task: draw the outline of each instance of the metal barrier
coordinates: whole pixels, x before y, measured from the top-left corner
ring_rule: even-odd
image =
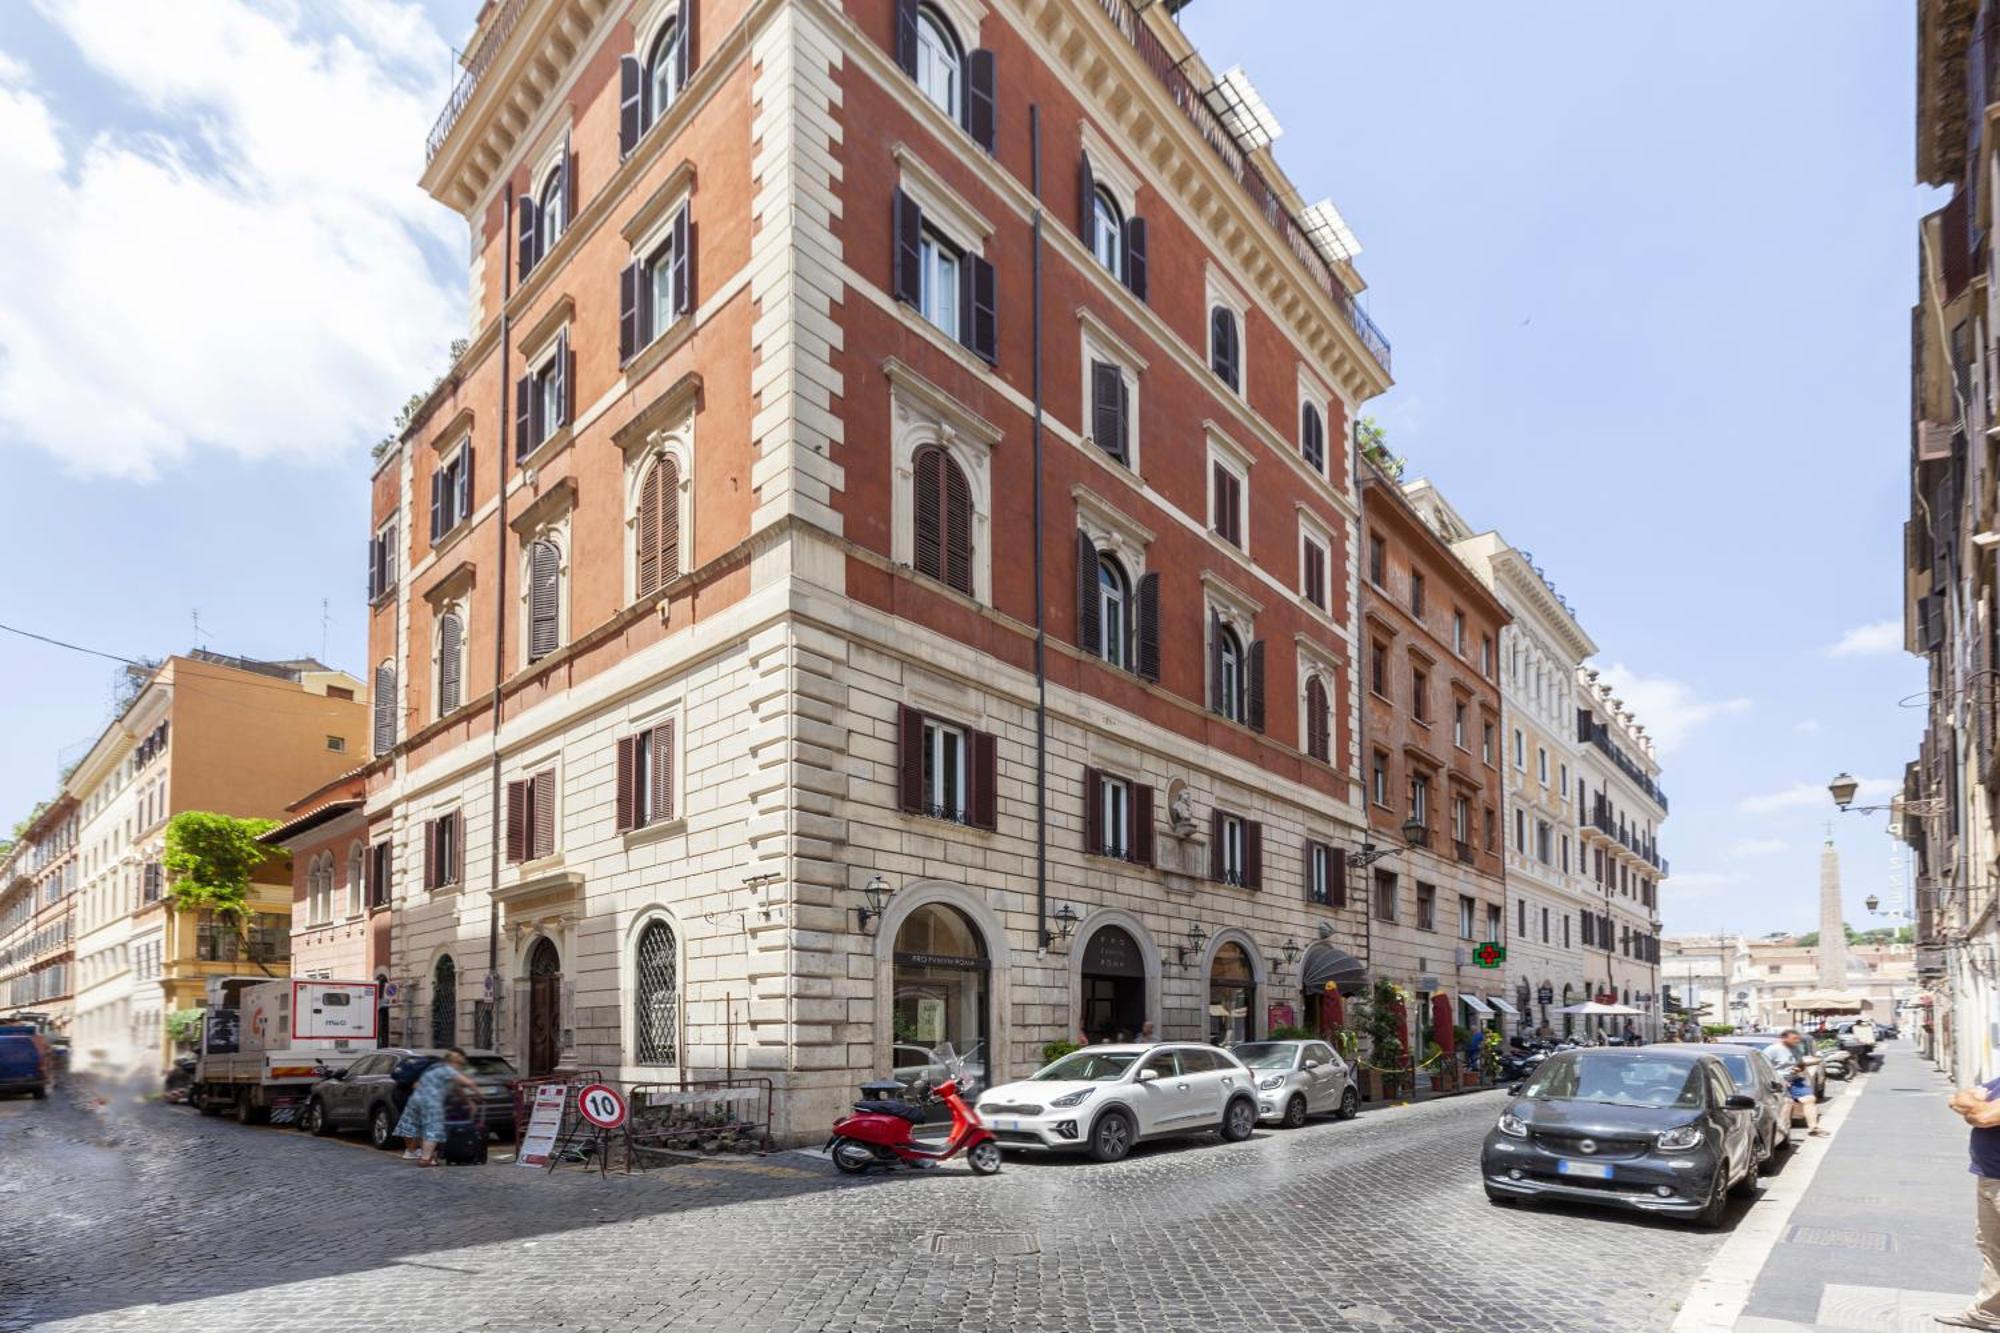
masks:
[[[626,1088],[630,1113],[627,1125],[628,1150],[632,1155],[724,1151],[769,1151],[774,1088],[769,1078],[737,1078],[716,1080],[689,1080],[676,1083],[633,1083]]]

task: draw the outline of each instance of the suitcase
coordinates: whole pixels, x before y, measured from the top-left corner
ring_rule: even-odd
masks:
[[[437,1148],[439,1162],[450,1165],[483,1164],[487,1161],[487,1135],[483,1116],[464,1107],[463,1103],[455,1101],[448,1104],[445,1120],[445,1136]]]

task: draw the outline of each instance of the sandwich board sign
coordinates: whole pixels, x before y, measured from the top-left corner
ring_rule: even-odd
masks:
[[[559,1083],[545,1083],[537,1086],[530,1119],[517,1159],[517,1166],[545,1166],[549,1163],[556,1139],[560,1131],[570,1089],[568,1085]]]

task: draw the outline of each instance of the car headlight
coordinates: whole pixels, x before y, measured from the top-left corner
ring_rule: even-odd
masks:
[[[1655,1142],[1661,1151],[1686,1151],[1702,1146],[1705,1140],[1701,1125],[1694,1124],[1668,1130],[1660,1134]]]
[[[1259,1081],[1258,1086],[1260,1090],[1275,1090],[1283,1086],[1286,1077],[1281,1074],[1266,1077]]]
[[[1511,1137],[1524,1138],[1528,1137],[1528,1128],[1522,1120],[1510,1112],[1502,1114],[1497,1123],[1497,1127],[1500,1132]]]
[[[1068,1109],[1079,1106],[1093,1096],[1096,1088],[1086,1088],[1054,1099],[1048,1104],[1054,1108]]]

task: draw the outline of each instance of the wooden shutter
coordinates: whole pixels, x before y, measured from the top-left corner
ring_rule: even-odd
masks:
[[[547,433],[551,434],[570,423],[573,360],[566,328],[558,333],[551,373],[555,382],[555,419],[546,423]]]
[[[525,282],[539,258],[537,243],[539,235],[537,206],[532,195],[524,194],[519,197],[518,217],[517,280]]]
[[[451,882],[460,885],[464,884],[464,819],[462,810],[455,810],[449,817],[451,824]]]
[[[577,211],[578,156],[572,150],[570,134],[566,130],[562,152],[562,160],[564,175],[564,224],[566,232]]]
[[[1265,730],[1265,672],[1266,646],[1264,640],[1257,640],[1250,645],[1248,652],[1248,665],[1246,695],[1246,722],[1252,729],[1261,732]]]
[[[997,743],[994,734],[972,730],[968,733],[970,740],[970,822],[976,827],[992,831],[997,825]]]
[[[995,56],[991,50],[979,49],[968,53],[966,60],[967,98],[967,127],[973,138],[990,154],[995,152],[997,113]]]
[[[1262,824],[1256,821],[1242,820],[1241,824],[1243,841],[1243,857],[1242,878],[1243,886],[1252,889],[1262,889]]]
[[[684,0],[677,17],[680,27],[675,46],[675,84],[677,92],[685,87],[696,62],[697,17],[699,8],[699,0]]]
[[[920,449],[914,461],[913,504],[914,545],[913,564],[916,571],[942,579],[944,527],[942,471],[947,462],[941,450],[933,446]]]
[[[1211,809],[1209,848],[1209,878],[1214,881],[1222,881],[1224,873],[1223,835],[1224,819],[1222,811]]]
[[[922,213],[919,204],[898,188],[894,198],[893,243],[893,296],[899,301],[920,307],[922,271],[922,259],[920,247],[922,228]]]
[[[691,274],[692,241],[688,208],[684,205],[675,215],[672,225],[670,284],[670,309],[676,318],[689,314],[693,307],[693,296]]]
[[[438,541],[444,531],[442,502],[444,473],[441,467],[432,472],[430,480],[430,540],[434,544]]]
[[[918,49],[917,0],[895,0],[895,55],[898,64],[909,77],[915,78],[917,74]]]
[[[1076,584],[1077,606],[1077,644],[1082,651],[1094,655],[1103,652],[1099,591],[1099,557],[1093,541],[1087,533],[1079,530],[1077,534],[1077,563]]]
[[[1084,773],[1085,831],[1085,851],[1090,854],[1102,854],[1105,849],[1105,842],[1103,818],[1103,773],[1093,768],[1086,768]]]
[[[1211,315],[1212,368],[1233,390],[1238,386],[1235,318],[1227,307],[1216,306]]]
[[[1078,231],[1086,249],[1094,255],[1096,251],[1095,238],[1095,200],[1096,190],[1094,176],[1087,151],[1080,153],[1079,166],[1079,200]]]
[[[1347,853],[1345,848],[1336,846],[1330,849],[1329,860],[1329,879],[1331,906],[1344,909],[1347,905]]]
[[[1210,611],[1210,707],[1213,712],[1226,715],[1224,665],[1224,625],[1218,612]]]
[[[899,743],[898,748],[898,791],[900,808],[906,812],[921,813],[926,805],[923,777],[924,713],[904,705],[899,707],[898,722]]]
[[[529,547],[529,661],[537,661],[555,651],[558,644],[559,560],[554,546],[546,541],[537,541]]]
[[[1143,302],[1147,300],[1148,291],[1147,276],[1147,227],[1144,218],[1134,217],[1127,220],[1125,226],[1124,249],[1126,271],[1123,279],[1129,290]]]
[[[424,823],[425,844],[424,861],[424,885],[427,890],[434,890],[439,887],[439,872],[438,841],[439,821],[431,820]]]
[[[656,725],[650,733],[652,745],[651,780],[651,817],[654,822],[672,820],[675,807],[674,756],[675,723],[669,720]]]
[[[528,848],[530,859],[538,859],[553,855],[554,849],[554,771],[550,770],[536,775],[528,785],[528,806],[532,812],[531,839]]]
[[[671,456],[664,456],[656,466],[659,510],[659,566],[661,586],[670,583],[683,572],[680,561],[679,501],[681,492],[678,461]]]
[[[662,457],[651,464],[641,485],[636,520],[637,596],[648,597],[659,589],[663,582],[660,566],[660,531],[663,514],[663,477],[668,461]]]
[[[525,781],[509,782],[506,787],[506,858],[509,863],[518,863],[528,859],[530,783]]]
[[[978,255],[967,255],[961,260],[968,277],[970,298],[967,304],[967,326],[965,343],[974,353],[990,364],[997,364],[997,295],[995,270],[991,263]]]
[[[643,263],[636,259],[620,273],[620,364],[629,361],[642,345],[639,336],[640,289],[643,278]]]
[[[1330,707],[1326,687],[1317,676],[1308,682],[1306,694],[1307,715],[1307,747],[1310,757],[1324,762],[1330,762]]]
[[[1159,573],[1149,572],[1141,577],[1137,586],[1137,672],[1146,681],[1158,683],[1161,673],[1159,615]]]
[[[1228,540],[1229,485],[1232,476],[1220,461],[1212,462],[1213,482],[1213,526],[1217,534]]]
[[[534,386],[532,373],[519,377],[515,392],[515,455],[517,461],[527,456],[538,442],[534,437],[533,427],[534,415],[532,407]]]
[[[616,743],[616,801],[615,829],[621,833],[631,830],[635,825],[635,779],[636,737],[622,737]]]
[[[474,447],[468,442],[460,451],[456,462],[454,479],[457,490],[457,507],[453,519],[454,524],[468,520],[472,513],[473,485],[475,457]]]
[[[456,614],[448,613],[439,621],[439,712],[441,717],[455,711],[461,704],[462,660],[462,634],[461,621]]]
[[[643,131],[643,105],[645,82],[643,66],[636,55],[628,54],[620,57],[619,66],[620,95],[619,106],[619,144],[621,159],[632,153]]]
[[[376,755],[385,754],[395,746],[396,677],[394,668],[384,665],[376,669],[373,681],[374,732],[373,749]]]
[[[1154,793],[1152,786],[1134,784],[1129,787],[1131,794],[1131,818],[1132,836],[1130,844],[1130,860],[1137,864],[1151,866],[1155,860]]]
[[[1123,376],[1117,365],[1093,359],[1090,366],[1092,412],[1091,433],[1095,443],[1106,452],[1122,460],[1126,457],[1126,437],[1123,408],[1124,402]]]
[[[944,489],[944,579],[951,587],[968,596],[974,593],[972,561],[973,555],[973,507],[968,482],[955,461],[941,454]]]

